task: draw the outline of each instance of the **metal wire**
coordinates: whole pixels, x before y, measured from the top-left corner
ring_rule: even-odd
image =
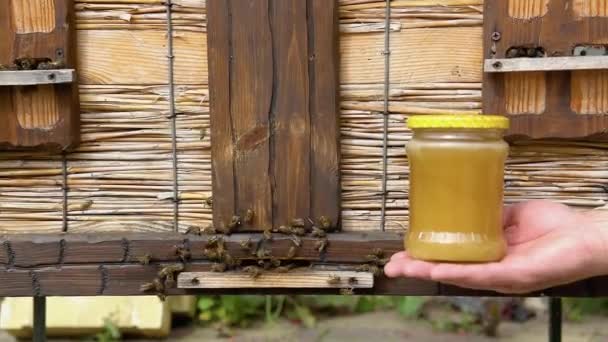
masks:
[[[68,181],[67,154],[64,150],[62,153],[62,193],[63,197],[62,220],[62,232],[68,232],[68,192],[69,191],[68,186]]]
[[[173,190],[174,218],[174,231],[178,233],[179,227],[179,194],[178,171],[177,140],[176,118],[175,101],[174,67],[173,42],[173,33],[172,10],[173,5],[172,0],[166,0],[165,4],[167,17],[167,29],[168,51],[167,55],[168,63],[168,76],[169,98],[169,117],[171,121],[172,151]]]
[[[382,182],[382,195],[381,218],[381,230],[385,232],[386,220],[387,183],[388,153],[388,137],[389,103],[390,79],[390,29],[390,21],[391,9],[390,0],[386,0],[385,25],[384,48],[383,54],[384,56],[384,89],[383,128],[383,158],[382,163],[383,167]]]

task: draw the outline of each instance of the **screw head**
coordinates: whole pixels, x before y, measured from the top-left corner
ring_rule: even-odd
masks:
[[[499,32],[493,32],[491,36],[491,39],[494,41],[499,41],[501,38],[501,33]]]
[[[496,69],[501,69],[502,67],[502,62],[496,61],[498,62],[493,63],[492,66]]]

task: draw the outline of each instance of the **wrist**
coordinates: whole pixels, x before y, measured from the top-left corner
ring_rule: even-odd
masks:
[[[594,264],[595,264],[598,271],[598,275],[608,275],[608,211],[604,210],[598,211],[590,211],[586,213],[588,227],[586,227],[592,235],[594,240],[593,255]]]

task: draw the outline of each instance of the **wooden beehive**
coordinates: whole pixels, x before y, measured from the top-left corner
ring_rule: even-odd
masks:
[[[212,144],[210,132],[207,48],[207,13],[205,0],[174,0],[172,8],[176,127],[176,169],[174,174],[172,126],[170,99],[166,6],[162,0],[131,1],[75,0],[77,24],[81,112],[81,145],[62,160],[61,156],[40,152],[0,152],[0,234],[55,233],[67,232],[99,234],[109,232],[142,233],[168,233],[174,230],[177,216],[177,228],[182,233],[193,227],[203,228],[212,223]],[[386,230],[401,232],[408,228],[408,166],[404,146],[412,134],[404,124],[409,115],[443,113],[480,114],[482,109],[483,19],[483,0],[444,0],[392,1],[390,24],[389,100],[386,198],[383,193],[383,160],[385,65],[385,0],[339,0],[340,58],[340,128],[341,226],[342,231],[381,231],[382,202],[386,203]],[[588,209],[608,210],[607,172],[608,144],[601,142],[578,142],[574,140],[531,141],[523,139],[514,142],[506,174],[506,202],[530,199],[549,199]]]

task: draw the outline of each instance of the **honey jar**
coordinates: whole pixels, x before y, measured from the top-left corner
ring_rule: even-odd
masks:
[[[503,235],[503,207],[504,167],[508,152],[508,145],[502,137],[509,124],[507,117],[484,115],[417,115],[409,118],[408,125],[413,132],[413,136],[406,146],[410,168],[410,227],[404,243],[410,256],[421,260],[451,262],[488,262],[500,260],[506,254],[506,242]]]

